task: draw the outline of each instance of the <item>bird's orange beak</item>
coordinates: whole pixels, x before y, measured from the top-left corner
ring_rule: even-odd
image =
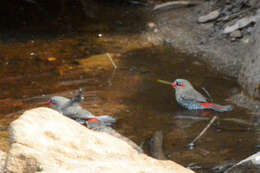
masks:
[[[176,82],[174,82],[171,84],[174,89],[177,85]]]

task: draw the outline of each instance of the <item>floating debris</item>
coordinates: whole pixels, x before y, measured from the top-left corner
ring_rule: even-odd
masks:
[[[189,149],[193,149],[196,141],[204,134],[207,130],[214,122],[217,118],[217,116],[214,116],[211,120],[207,125],[200,133],[188,146],[189,146]]]

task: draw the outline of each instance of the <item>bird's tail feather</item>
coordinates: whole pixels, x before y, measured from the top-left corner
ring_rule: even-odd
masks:
[[[116,119],[110,116],[106,115],[101,115],[103,116],[98,116],[96,117],[103,125],[108,126],[109,126],[116,122]]]
[[[226,105],[224,106],[216,104],[213,104],[210,108],[215,111],[220,112],[224,112],[231,111],[233,109],[231,105]]]
[[[231,111],[233,109],[231,105],[226,105],[224,106],[213,103],[210,103],[207,102],[203,103],[200,105],[207,109],[210,109],[218,112],[222,112]]]

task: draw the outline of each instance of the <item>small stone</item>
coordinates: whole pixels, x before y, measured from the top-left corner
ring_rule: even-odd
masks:
[[[230,4],[231,3],[230,0],[226,0],[226,4]]]
[[[202,25],[205,29],[212,30],[213,30],[214,26],[214,24],[212,23],[204,23],[206,24],[202,24]]]
[[[193,61],[192,64],[194,65],[201,66],[203,64],[201,62],[197,61]]]
[[[229,91],[232,93],[232,95],[239,94],[240,90],[236,87],[233,88]]]
[[[158,33],[159,31],[156,27],[153,31],[154,33]]]
[[[234,32],[230,33],[230,37],[235,38],[241,38],[242,36],[241,31],[239,30],[235,30],[237,31],[232,31]]]
[[[248,33],[252,33],[254,29],[254,27],[248,27],[247,30]]]
[[[33,56],[36,54],[33,52],[31,52],[30,55]]]
[[[102,37],[103,36],[100,32],[98,35],[98,37]]]
[[[249,42],[249,38],[243,38],[242,41],[243,43],[248,44]]]
[[[48,57],[48,61],[55,61],[57,59],[54,57]]]
[[[213,11],[207,14],[208,15],[201,16],[199,17],[198,22],[200,23],[204,23],[214,20],[218,18],[220,14],[220,11],[218,10],[214,10],[216,11]]]
[[[257,15],[255,16],[253,16],[245,17],[241,19],[240,19],[233,24],[224,28],[223,33],[226,34],[230,33],[237,30],[245,27],[254,22],[258,19],[258,16],[260,19],[260,14],[259,16]]]
[[[149,28],[155,28],[156,26],[156,24],[152,22],[150,22],[147,24]]]

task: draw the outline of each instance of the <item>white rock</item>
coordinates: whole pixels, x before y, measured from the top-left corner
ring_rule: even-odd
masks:
[[[9,131],[11,140],[11,149],[10,149],[7,161],[7,172],[23,173],[22,172],[66,173],[132,173],[150,172],[159,173],[191,173],[194,172],[181,166],[171,161],[160,161],[152,158],[144,154],[140,154],[127,143],[106,133],[93,131],[88,129],[74,121],[64,116],[53,110],[46,108],[38,108],[26,112],[16,120],[11,123]]]
[[[0,150],[0,173],[4,172],[4,168],[7,155],[8,154]]]

